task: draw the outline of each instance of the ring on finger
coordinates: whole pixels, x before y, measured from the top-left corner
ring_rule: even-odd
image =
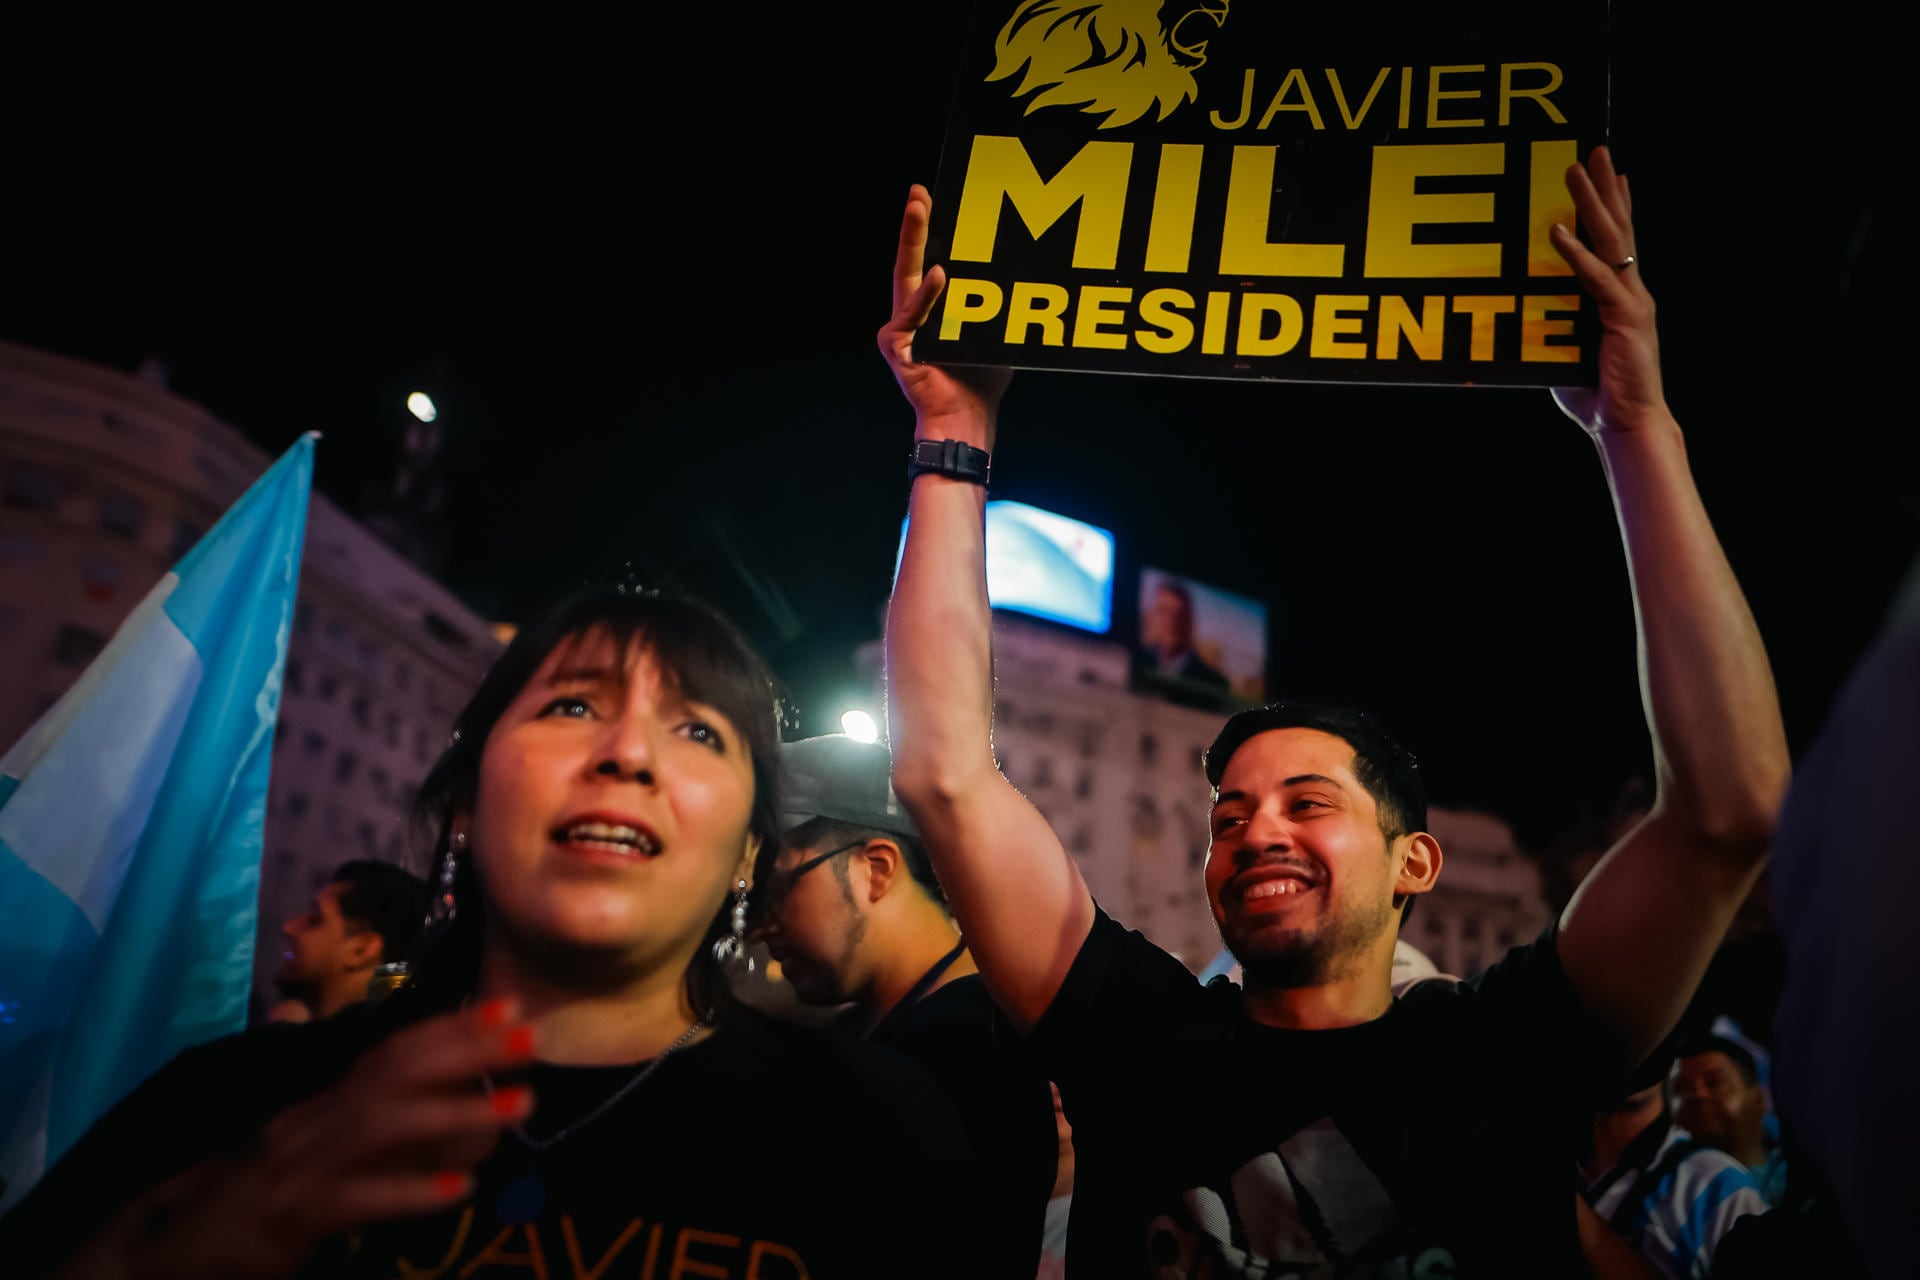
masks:
[[[1622,260],[1614,265],[1615,271],[1623,271],[1636,265],[1637,261],[1636,255],[1630,253]]]

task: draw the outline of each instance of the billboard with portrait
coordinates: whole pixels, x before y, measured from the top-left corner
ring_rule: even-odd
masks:
[[[1223,590],[1165,570],[1148,567],[1141,572],[1139,604],[1140,625],[1135,667],[1144,685],[1162,690],[1184,701],[1223,706],[1264,701],[1266,660],[1266,607],[1263,602]]]

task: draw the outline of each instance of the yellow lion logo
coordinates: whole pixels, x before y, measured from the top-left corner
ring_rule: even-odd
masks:
[[[1198,94],[1193,72],[1205,62],[1207,27],[1187,25],[1203,19],[1217,28],[1224,23],[1230,0],[1023,0],[995,39],[996,64],[988,82],[1026,71],[1013,95],[1017,98],[1039,91],[1026,107],[1026,114],[1047,106],[1073,106],[1087,114],[1106,115],[1098,127],[1104,129],[1133,123],[1158,105],[1157,121]]]

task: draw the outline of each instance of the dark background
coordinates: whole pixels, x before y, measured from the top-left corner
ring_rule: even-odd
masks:
[[[905,189],[935,175],[964,7],[946,4],[646,8],[605,26],[531,13],[418,22],[260,14],[205,28],[100,17],[84,28],[13,33],[0,86],[7,138],[0,162],[0,336],[128,368],[150,353],[169,362],[174,387],[273,449],[321,428],[320,486],[353,511],[396,450],[407,390],[429,390],[449,431],[449,582],[488,616],[510,620],[584,574],[622,568],[707,594],[751,631],[788,683],[802,731],[829,731],[853,690],[852,647],[876,634],[904,506],[909,415],[873,345]],[[1605,813],[1648,761],[1634,678],[1632,618],[1616,528],[1593,448],[1539,391],[1338,388],[1023,373],[1007,399],[995,490],[1115,530],[1122,554],[1116,627],[1127,635],[1137,565],[1152,562],[1270,603],[1273,692],[1347,698],[1377,709],[1423,758],[1436,801],[1492,807],[1541,847]],[[1796,749],[1809,741],[1920,541],[1912,412],[1897,394],[1907,358],[1896,300],[1892,41],[1864,8],[1829,6],[1787,25],[1757,12],[1624,3],[1613,8],[1613,133],[1619,165],[1633,177],[1645,274],[1659,299],[1669,389],[1707,501],[1769,641]]]

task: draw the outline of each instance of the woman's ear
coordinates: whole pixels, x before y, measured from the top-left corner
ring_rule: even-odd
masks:
[[[750,889],[753,885],[755,865],[763,842],[757,835],[748,834],[741,861],[736,873],[735,882],[744,880]]]

